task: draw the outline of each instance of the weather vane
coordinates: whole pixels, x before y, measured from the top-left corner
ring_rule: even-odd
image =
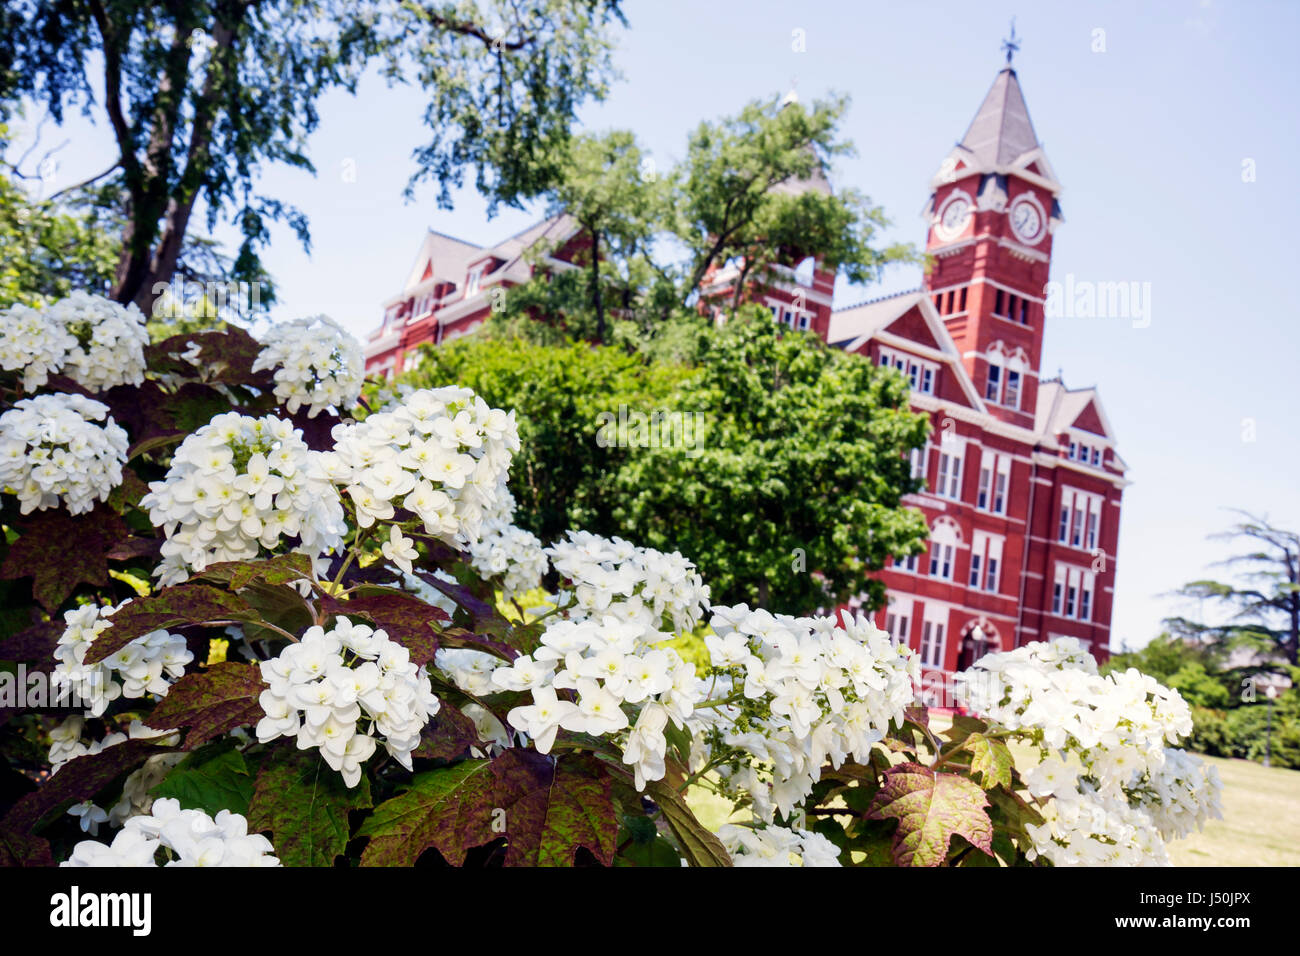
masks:
[[[1011,65],[1014,54],[1018,51],[1020,46],[1015,31],[1015,17],[1012,16],[1010,36],[1002,41],[1002,47],[1006,52],[1006,61],[1008,65]]]

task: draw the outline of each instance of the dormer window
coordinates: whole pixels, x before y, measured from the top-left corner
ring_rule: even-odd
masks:
[[[465,293],[465,298],[470,298],[474,296],[479,292],[484,266],[480,265],[471,270],[468,274]]]

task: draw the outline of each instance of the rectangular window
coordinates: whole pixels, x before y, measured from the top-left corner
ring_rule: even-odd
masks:
[[[992,479],[991,456],[986,454],[984,462],[981,466],[976,504],[978,509],[988,509],[991,493]]]
[[[479,266],[470,272],[467,279],[465,298],[470,298],[478,293],[483,272],[484,266]]]
[[[940,452],[937,494],[959,501],[961,493],[961,481],[962,459],[960,452]]]
[[[910,474],[913,479],[919,479],[924,478],[926,467],[926,460],[928,451],[928,447],[914,448],[909,451],[910,469]]]
[[[969,583],[971,587],[981,587],[981,582],[980,566],[981,564],[981,555],[973,551],[971,558]]]
[[[906,570],[912,573],[917,573],[918,569],[918,555],[915,554],[905,557],[902,567]]]
[[[996,289],[995,298],[994,314],[1000,316],[1005,316],[1005,292],[1001,289]]]
[[[954,549],[953,544],[939,543],[932,543],[931,548],[931,553],[929,565],[929,575],[944,580],[952,580]]]
[[[1068,539],[1069,524],[1070,512],[1070,506],[1068,501],[1062,504],[1060,515],[1060,520],[1058,538],[1058,542],[1065,543]]]
[[[1028,300],[1021,300],[1020,307],[1020,322],[1025,325],[1029,325],[1029,304]]]
[[[908,645],[910,637],[910,615],[901,609],[904,605],[900,605],[900,609],[896,611],[891,611],[887,614],[886,623],[886,630],[890,635],[893,642],[897,645],[904,646]]]
[[[997,402],[999,401],[1001,389],[1001,366],[994,364],[990,364],[988,371],[988,377],[985,398],[990,401]]]
[[[997,473],[994,487],[993,504],[992,511],[996,514],[1005,514],[1007,493],[1009,481],[1010,459],[1004,456],[999,456]]]
[[[925,367],[922,376],[922,380],[921,391],[926,394],[933,394],[934,374],[934,370],[929,367]]]
[[[1062,613],[1063,598],[1066,586],[1068,569],[1065,565],[1057,564],[1055,569],[1053,593],[1052,612],[1058,615]]]
[[[1006,389],[1004,404],[1014,409],[1019,409],[1020,384],[1021,372],[1014,370],[1008,370],[1007,376]]]
[[[919,389],[920,381],[921,367],[914,362],[908,362],[908,377],[910,386],[914,390]]]
[[[1067,586],[1065,612],[1065,616],[1070,617],[1074,616],[1075,610],[1076,593],[1077,587],[1072,583]]]
[[[1084,512],[1081,507],[1077,497],[1076,502],[1073,512],[1073,524],[1071,538],[1070,542],[1072,547],[1080,547],[1082,543],[1083,528],[1084,522]]]
[[[945,622],[938,619],[941,614],[946,616],[946,612],[939,610],[933,611],[927,605],[923,623],[922,638],[920,654],[923,665],[933,668],[942,668],[944,659],[944,652]]]
[[[1090,575],[1085,575],[1081,593],[1081,598],[1079,618],[1084,621],[1090,621],[1093,596],[1093,582]]]
[[[996,593],[999,589],[999,578],[998,574],[999,564],[998,558],[990,556],[987,563],[986,574],[986,578],[984,586],[985,590]]]
[[[799,330],[808,330],[810,326],[810,316],[806,314],[801,314],[799,317]]]
[[[967,307],[967,287],[962,287],[960,290],[959,304],[958,309],[959,312],[965,312]]]

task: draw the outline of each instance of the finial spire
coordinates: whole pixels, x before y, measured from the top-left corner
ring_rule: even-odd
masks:
[[[1002,41],[1002,47],[1006,52],[1006,61],[1009,67],[1012,63],[1014,54],[1019,50],[1020,46],[1015,30],[1015,17],[1012,17],[1011,24],[1010,36]]]

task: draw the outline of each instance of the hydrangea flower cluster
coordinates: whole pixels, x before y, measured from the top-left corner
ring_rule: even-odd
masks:
[[[458,548],[480,537],[485,514],[496,509],[500,489],[519,441],[514,414],[491,408],[469,389],[449,387],[417,390],[359,423],[336,424],[332,433],[336,447],[322,456],[329,477],[346,488],[361,527],[393,520],[399,508],[416,515],[426,532]]]
[[[161,798],[154,802],[151,814],[129,818],[111,844],[89,841],[78,842],[68,860],[60,865],[67,867],[154,867],[161,851],[168,859],[165,866],[250,867],[279,866],[273,846],[264,835],[248,833],[248,822],[244,816],[225,810],[219,811],[215,818],[200,810],[182,810],[177,799]]]
[[[84,606],[64,613],[65,628],[53,653],[57,663],[52,676],[53,686],[69,685],[77,698],[86,703],[88,716],[100,717],[111,702],[120,697],[141,698],[147,693],[165,697],[172,679],[179,679],[194,658],[182,636],[159,630],[137,637],[99,663],[87,665],[84,659],[97,637],[112,626],[111,616],[129,601],[113,607]]]
[[[665,731],[669,720],[683,728],[704,688],[693,667],[672,648],[656,646],[672,636],[654,629],[649,612],[644,609],[632,620],[610,615],[597,619],[555,621],[541,636],[541,645],[532,655],[524,655],[493,671],[492,680],[499,690],[531,691],[533,704],[514,708],[506,716],[511,726],[529,735],[539,753],[549,753],[559,729],[613,738],[623,750],[623,762],[632,766],[637,790],[664,776],[667,742]],[[576,700],[560,697],[556,691],[576,691]],[[630,720],[623,705],[637,707],[635,720]]]
[[[58,372],[68,351],[77,344],[77,340],[61,325],[51,322],[41,310],[26,305],[14,305],[0,314],[0,367],[8,371],[22,371],[24,390],[32,391],[47,384],[49,374]]]
[[[308,406],[308,417],[313,418],[323,410],[332,408],[342,411],[355,406],[364,382],[364,354],[359,342],[329,316],[319,315],[300,319],[274,327],[263,340],[263,346],[252,367],[253,372],[274,368],[275,396],[293,415],[304,405]]]
[[[839,848],[821,834],[801,829],[790,829],[773,825],[758,829],[725,823],[718,831],[718,835],[736,867],[839,867]]]
[[[893,722],[902,722],[904,709],[914,701],[913,682],[919,679],[919,661],[908,649],[895,646],[887,635],[862,615],[840,623],[833,617],[813,618],[778,615],[743,605],[713,607],[712,634],[704,638],[710,654],[713,678],[712,697],[732,701],[714,711],[700,711],[694,722],[701,750],[697,758],[702,764],[717,763],[724,790],[734,797],[749,796],[757,818],[771,823],[777,810],[787,817],[811,792],[827,759],[837,768],[851,755],[862,764]]]
[[[1031,843],[1025,854],[1031,860],[1041,856],[1058,866],[1168,866],[1169,862],[1165,845],[1149,814],[1132,806],[1122,797],[1085,788],[1061,792],[1043,810],[1045,821],[1042,825],[1026,824]]]
[[[1166,746],[1191,732],[1190,710],[1179,694],[1136,670],[1099,676],[1095,661],[1078,640],[1061,638],[989,655],[958,677],[959,689],[973,711],[1011,730],[1019,730],[1039,746],[1042,761],[1025,775],[1029,792],[1044,803],[1045,824],[1028,828],[1036,852],[1058,865],[1132,865],[1168,862],[1163,840],[1184,835],[1221,812],[1218,774],[1197,758]]]
[[[330,631],[316,625],[308,629],[299,642],[288,646],[277,657],[260,663],[263,678],[270,686],[258,700],[265,714],[256,727],[257,739],[264,743],[282,736],[296,737],[299,750],[317,747],[330,767],[341,773],[348,787],[359,784],[362,764],[376,751],[378,737],[389,754],[410,771],[412,753],[419,743],[422,729],[441,707],[432,690],[425,667],[412,664],[407,648],[389,639],[386,632],[339,617]]]
[[[1127,779],[1133,771],[1163,764],[1165,743],[1175,744],[1192,731],[1190,708],[1177,692],[1132,668],[1122,674],[1098,675],[1095,659],[1074,638],[1059,638],[1049,642],[1038,642],[984,657],[969,670],[957,675],[958,693],[972,711],[1012,730],[1023,730],[1039,742],[1045,757],[1048,751],[1073,751],[1085,758],[1085,764],[1108,778],[1117,774]],[[1132,759],[1108,772],[1117,754]]]
[[[484,579],[500,577],[503,596],[510,600],[540,587],[549,567],[547,555],[539,539],[532,533],[511,524],[494,523],[485,527],[481,537],[470,543],[469,550],[472,566]]]
[[[501,659],[491,654],[469,648],[441,648],[436,652],[434,661],[436,668],[450,678],[459,689],[472,696],[481,696],[499,692],[500,688],[493,683],[492,674],[502,663]]]
[[[88,741],[82,737],[84,718],[78,714],[69,717],[50,732],[51,744],[47,759],[52,766],[51,776],[68,762],[81,756],[96,754],[107,748],[128,740],[143,739],[174,738],[170,740],[163,739],[161,743],[179,743],[178,731],[169,730],[156,730],[137,720],[132,721],[126,733],[117,732],[108,734],[101,740]]]
[[[670,554],[636,546],[619,537],[606,538],[586,532],[569,530],[566,539],[545,549],[555,569],[571,583],[573,591],[560,594],[561,600],[570,600],[575,604],[568,612],[573,620],[612,614],[630,619],[639,615],[641,608],[649,609],[656,623],[666,617],[675,631],[681,633],[694,630],[709,600],[709,591],[692,563],[677,552]]]
[[[77,291],[51,305],[45,312],[47,320],[57,328],[65,330],[72,340],[62,361],[63,372],[86,388],[101,391],[120,385],[142,383],[145,372],[144,348],[149,342],[144,315],[135,304],[125,306],[105,297]]]
[[[164,479],[150,484],[150,492],[140,500],[155,525],[164,528],[163,559],[155,573],[164,585],[178,583],[213,562],[247,560],[279,548],[285,538],[294,542],[294,549],[317,559],[341,546],[346,528],[340,496],[321,470],[321,454],[311,451],[290,422],[269,415],[258,419],[232,412],[219,415],[182,442]]]
[[[108,406],[78,394],[53,393],[22,399],[0,417],[0,487],[18,496],[23,515],[64,504],[73,515],[91,511],[97,501],[104,501],[122,481],[122,467],[127,458],[128,436],[108,415]]]

